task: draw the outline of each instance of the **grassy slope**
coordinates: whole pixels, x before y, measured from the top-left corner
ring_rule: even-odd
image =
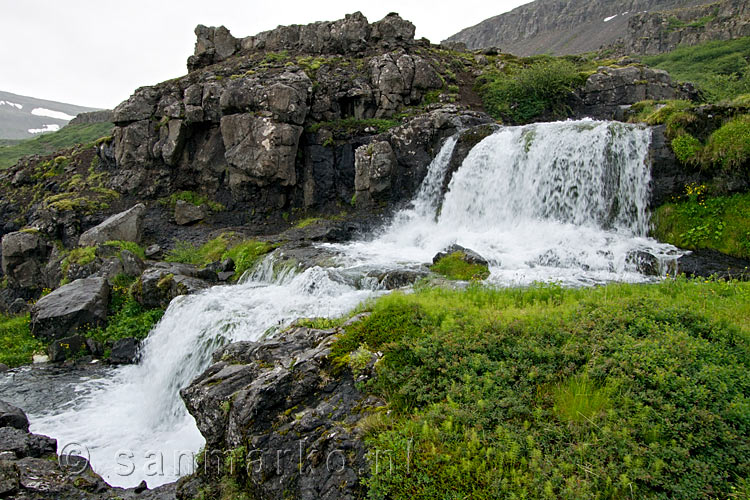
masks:
[[[697,84],[704,92],[707,99],[714,102],[731,98],[750,92],[750,36],[734,40],[709,42],[695,46],[679,48],[671,52],[642,58],[645,64],[668,71],[673,78],[681,82],[691,82]]]
[[[412,499],[464,498],[747,498],[750,468],[750,283],[707,283],[678,279],[655,285],[612,285],[575,291],[554,286],[499,290],[472,287],[465,291],[423,289],[414,294],[394,293],[375,302],[370,318],[349,328],[333,349],[334,361],[346,364],[349,352],[366,349],[385,353],[377,366],[378,378],[365,389],[387,399],[387,410],[360,423],[371,446],[372,477],[368,481],[370,498]]]
[[[42,135],[38,137],[20,142],[10,146],[0,146],[0,170],[14,165],[22,157],[28,155],[44,155],[79,144],[92,142],[99,138],[111,134],[113,123],[96,123],[98,124],[69,125],[56,132]]]

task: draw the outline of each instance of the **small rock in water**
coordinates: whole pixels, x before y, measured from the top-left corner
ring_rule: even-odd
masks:
[[[0,400],[0,427],[11,427],[22,430],[28,431],[29,427],[29,422],[27,417],[21,409],[10,404]]]
[[[45,355],[38,355],[34,354],[32,358],[33,360],[33,364],[39,364],[48,363],[49,361],[49,356]]]
[[[433,264],[436,264],[439,260],[456,252],[462,252],[464,255],[463,260],[468,263],[472,264],[476,264],[484,266],[488,266],[489,262],[476,252],[456,244],[451,245],[435,255],[433,259]]]
[[[10,369],[6,364],[0,363],[0,373],[2,373],[7,371]]]

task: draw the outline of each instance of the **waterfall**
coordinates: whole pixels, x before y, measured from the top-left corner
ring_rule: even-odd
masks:
[[[639,249],[668,259],[674,248],[647,238],[649,167],[648,163],[649,131],[632,125],[586,120],[502,128],[475,146],[453,176],[443,200],[441,191],[457,138],[448,139],[428,169],[428,173],[411,206],[395,215],[391,223],[366,240],[325,246],[340,253],[336,270],[316,267],[300,272],[274,273],[273,260],[267,260],[239,285],[214,287],[196,295],[175,299],[143,345],[141,364],[113,369],[108,377],[81,382],[76,400],[45,415],[32,415],[32,431],[57,437],[60,448],[73,441],[89,448],[93,468],[114,486],[133,486],[146,479],[150,488],[173,480],[190,469],[180,468],[180,452],[196,453],[204,441],[179,397],[179,391],[208,366],[212,351],[227,342],[262,339],[263,335],[299,317],[338,316],[376,293],[372,280],[341,279],[373,269],[420,268],[448,244],[457,243],[481,253],[492,264],[489,282],[503,286],[553,280],[574,286],[611,281],[644,281],[650,279],[640,274],[628,256]]]

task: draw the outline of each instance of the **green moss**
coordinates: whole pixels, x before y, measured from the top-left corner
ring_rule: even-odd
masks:
[[[221,204],[211,200],[205,196],[191,191],[180,191],[173,194],[166,198],[159,199],[160,204],[174,208],[176,204],[179,200],[189,203],[196,206],[206,205],[212,212],[219,212],[224,210],[226,208]]]
[[[750,171],[750,115],[742,115],[727,122],[710,136],[705,146],[704,155],[705,161],[710,163],[724,170],[733,170],[743,168]]]
[[[701,154],[703,150],[703,146],[700,141],[691,135],[686,133],[684,133],[674,138],[671,142],[671,146],[678,161],[684,165],[691,166],[698,166],[701,162]]]
[[[31,363],[33,354],[38,353],[43,353],[45,349],[44,344],[39,340],[34,338],[31,334],[29,324],[30,319],[28,314],[20,316],[8,316],[0,313],[0,362],[10,367],[14,367]]]
[[[167,253],[165,260],[169,262],[178,262],[201,266],[231,257],[235,264],[235,270],[234,279],[239,279],[244,272],[253,267],[259,258],[273,249],[274,245],[254,240],[243,240],[241,236],[234,233],[225,233],[199,246],[194,245],[187,242],[177,242],[174,249]]]
[[[274,247],[266,242],[251,240],[247,240],[228,249],[221,259],[230,258],[235,262],[235,272],[233,279],[237,280],[247,271],[253,268],[260,258],[262,256],[271,251]]]
[[[62,260],[60,265],[63,278],[66,278],[68,270],[71,264],[75,264],[79,266],[84,266],[92,262],[96,259],[96,248],[92,246],[93,247],[81,247],[71,250],[66,257]]]
[[[138,256],[142,260],[146,258],[145,251],[142,246],[137,243],[130,241],[114,240],[106,241],[105,245],[117,247],[121,250],[126,250]]]
[[[348,327],[333,348],[333,356],[351,352],[365,343],[383,354],[375,379],[366,384],[365,391],[386,400],[388,420],[368,427],[370,475],[366,480],[369,498],[414,499],[444,498],[448,490],[453,498],[724,498],[743,485],[750,461],[750,446],[747,435],[748,407],[745,396],[750,386],[750,283],[710,282],[677,279],[650,286],[621,284],[581,289],[564,289],[554,286],[496,290],[474,285],[463,291],[423,288],[411,294],[391,294],[368,306],[374,311],[368,319]]]
[[[687,249],[709,248],[737,257],[750,258],[750,193],[738,194],[731,196],[707,196],[706,186],[688,186],[688,193],[682,199],[660,206],[652,216],[653,236],[662,241]]]
[[[466,281],[473,280],[482,280],[487,278],[490,273],[488,267],[483,265],[470,263],[466,261],[466,255],[462,252],[458,251],[442,258],[436,263],[430,267],[431,270],[454,280],[462,280]]]

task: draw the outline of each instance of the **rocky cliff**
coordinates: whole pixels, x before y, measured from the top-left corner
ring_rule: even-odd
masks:
[[[696,6],[663,11],[638,13],[629,19],[627,33],[611,45],[616,52],[622,54],[656,54],[670,51],[681,45],[695,45],[706,41],[725,40],[750,36],[750,9],[744,0],[724,0],[719,2]]]
[[[470,49],[496,46],[504,51],[523,56],[545,53],[551,53],[556,55],[581,53],[597,50],[627,36],[630,28],[630,21],[644,11],[663,10],[706,3],[701,0],[678,1],[674,0],[630,0],[614,2],[603,0],[537,0],[463,30],[447,39],[446,41],[464,43]]]

